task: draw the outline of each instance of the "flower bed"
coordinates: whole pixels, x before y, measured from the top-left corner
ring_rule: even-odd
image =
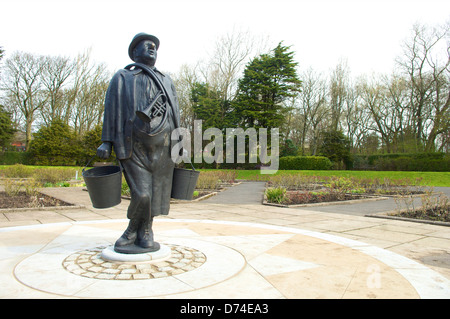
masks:
[[[0,209],[30,208],[43,207],[69,206],[73,206],[73,205],[52,197],[41,193],[32,194],[28,194],[24,192],[19,192],[12,196],[4,192],[0,192]]]
[[[281,175],[272,177],[268,182],[268,187],[265,192],[265,203],[290,207],[291,206],[359,200],[371,198],[376,200],[386,196],[394,196],[398,207],[406,205],[407,209],[399,210],[391,215],[407,218],[441,221],[447,222],[450,221],[450,203],[448,198],[443,194],[436,194],[432,188],[426,188],[419,185],[420,180],[416,179],[401,179],[395,180],[384,178],[383,180],[379,179],[334,177],[327,177],[292,175],[285,176]],[[421,204],[415,206],[413,200],[419,196]]]

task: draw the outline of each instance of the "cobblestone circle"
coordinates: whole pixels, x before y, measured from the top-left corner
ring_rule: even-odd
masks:
[[[171,248],[171,255],[169,259],[160,262],[152,263],[131,263],[113,262],[107,261],[101,258],[101,253],[105,246],[97,247],[77,252],[68,256],[62,263],[63,267],[68,271],[74,274],[90,278],[110,280],[138,280],[168,277],[193,270],[201,266],[206,260],[206,256],[201,252],[192,248],[182,246],[165,244]]]

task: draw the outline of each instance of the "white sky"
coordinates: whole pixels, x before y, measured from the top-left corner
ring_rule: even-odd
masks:
[[[6,52],[6,59],[14,50],[46,55],[76,56],[87,49],[92,48],[92,58],[98,62],[106,62],[111,71],[121,68],[130,63],[127,52],[130,41],[136,33],[145,32],[156,35],[161,41],[156,67],[166,72],[177,73],[182,64],[194,64],[199,60],[207,57],[218,37],[236,30],[248,31],[255,36],[269,36],[275,47],[281,40],[286,45],[291,45],[300,68],[304,70],[309,67],[326,72],[335,67],[341,58],[346,60],[353,75],[376,73],[392,73],[394,60],[401,52],[401,42],[410,35],[410,31],[415,21],[432,25],[442,24],[450,20],[450,1],[446,0],[327,0],[126,0],[0,0],[0,44]]]

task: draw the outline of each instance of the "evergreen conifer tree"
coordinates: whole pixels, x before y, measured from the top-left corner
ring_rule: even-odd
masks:
[[[280,127],[284,120],[284,111],[283,102],[287,99],[295,96],[300,92],[301,84],[297,74],[296,67],[298,63],[294,62],[293,53],[290,48],[279,43],[277,47],[268,54],[263,54],[257,57],[250,62],[245,69],[243,78],[239,82],[239,93],[235,103],[235,110],[240,116],[242,120],[241,126],[245,128],[250,127],[271,129],[270,128]]]

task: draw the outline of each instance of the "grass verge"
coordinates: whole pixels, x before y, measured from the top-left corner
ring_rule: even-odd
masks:
[[[289,174],[298,174],[312,176],[336,176],[349,177],[372,178],[383,178],[400,179],[404,178],[421,179],[420,185],[424,186],[445,187],[450,187],[450,172],[424,172],[402,171],[360,171],[338,170],[278,170],[274,175]],[[226,172],[228,171],[235,172],[236,179],[249,180],[268,180],[271,174],[261,174],[260,170],[230,170],[202,169],[199,171],[219,171]],[[83,167],[75,167],[39,166],[25,166],[33,169],[48,168],[57,168],[63,170],[71,170],[75,177],[75,171],[78,171],[78,177],[80,180]],[[0,176],[2,170],[12,166],[10,165],[0,165]]]
[[[424,186],[445,187],[450,187],[450,172],[422,172],[400,171],[358,171],[336,170],[280,170],[274,175],[289,174],[299,174],[311,176],[331,176],[348,177],[371,178],[384,178],[397,179],[408,178],[413,179],[420,178],[420,185]],[[268,180],[271,175],[261,174],[259,170],[237,170],[237,179],[250,180]]]

